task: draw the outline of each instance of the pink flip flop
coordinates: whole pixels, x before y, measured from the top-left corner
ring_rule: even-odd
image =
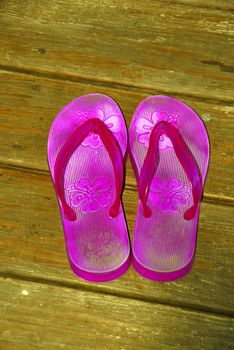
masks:
[[[153,96],[142,101],[135,111],[131,124],[129,137],[130,141],[130,156],[138,184],[139,198],[139,203],[133,240],[132,257],[134,267],[144,277],[158,281],[173,281],[185,275],[192,267],[195,252],[197,228],[201,198],[209,161],[209,141],[206,129],[201,119],[189,106],[174,98],[166,96]]]
[[[117,278],[127,270],[130,264],[130,246],[127,228],[121,200],[124,178],[124,170],[128,140],[126,126],[123,116],[117,104],[110,98],[101,94],[92,94],[82,96],[65,106],[58,114],[51,126],[48,141],[48,161],[60,208],[68,256],[72,270],[81,278],[89,281],[102,282]]]

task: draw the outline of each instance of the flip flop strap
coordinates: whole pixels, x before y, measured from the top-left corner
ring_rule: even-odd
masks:
[[[150,184],[158,165],[159,157],[159,143],[161,135],[166,135],[171,141],[173,145],[175,153],[187,176],[192,185],[193,202],[193,206],[184,213],[184,217],[187,221],[193,219],[195,215],[202,196],[202,184],[200,172],[193,156],[178,130],[171,124],[165,121],[159,121],[154,127],[150,135],[149,146],[147,154],[140,172],[139,184],[138,185],[139,197],[142,203],[143,209],[143,213],[145,217],[150,217],[152,213],[151,209],[147,206],[147,195]]]
[[[66,203],[64,188],[64,173],[69,160],[75,150],[91,132],[97,133],[100,137],[104,145],[107,150],[111,160],[114,172],[116,189],[116,197],[114,202],[109,211],[110,217],[114,217],[118,216],[124,177],[123,158],[118,144],[115,138],[104,122],[97,118],[91,118],[76,128],[74,132],[70,135],[60,150],[55,161],[54,172],[54,178],[55,188],[62,205],[65,218],[73,222],[76,218],[76,212]]]

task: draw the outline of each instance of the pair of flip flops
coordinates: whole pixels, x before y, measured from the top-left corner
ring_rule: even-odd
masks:
[[[129,140],[124,118],[119,107],[111,98],[101,94],[90,94],[78,98],[63,108],[52,123],[48,141],[48,161],[60,208],[68,256],[72,270],[81,278],[90,281],[100,282],[114,279],[125,273],[131,262],[137,271],[146,278],[158,281],[170,281],[180,278],[191,269],[195,252],[198,218],[201,198],[209,161],[209,141],[205,126],[200,118],[189,106],[174,98],[166,96],[151,96],[140,103],[133,116],[129,133]],[[139,195],[139,202],[131,252],[127,227],[121,199],[124,182],[125,163],[129,151],[137,182]]]

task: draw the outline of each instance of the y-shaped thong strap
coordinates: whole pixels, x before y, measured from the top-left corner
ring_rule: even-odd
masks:
[[[91,132],[97,133],[100,137],[104,145],[107,150],[112,162],[114,172],[116,188],[116,196],[114,204],[111,207],[109,212],[111,217],[115,217],[118,215],[121,197],[124,176],[123,159],[119,146],[115,138],[104,122],[97,118],[93,118],[86,121],[73,132],[66,141],[60,150],[57,156],[54,168],[54,178],[55,188],[63,208],[65,218],[73,222],[76,218],[76,213],[66,202],[64,190],[64,173],[68,162],[71,156],[76,149]]]
[[[165,121],[159,121],[154,127],[151,133],[150,138],[148,151],[143,165],[141,169],[138,187],[139,193],[139,197],[142,203],[144,216],[146,217],[150,217],[152,213],[150,209],[147,204],[147,195],[149,187],[158,164],[159,152],[159,146],[160,136],[164,134],[169,137],[173,145],[176,155],[184,170],[188,178],[192,185],[193,202],[193,206],[184,213],[184,217],[187,221],[193,219],[195,215],[200,201],[202,196],[202,185],[200,173],[197,165],[191,153],[182,137],[177,129],[171,124]]]

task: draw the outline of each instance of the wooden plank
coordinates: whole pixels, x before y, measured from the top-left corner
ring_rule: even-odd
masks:
[[[233,28],[234,18],[231,12],[193,6],[172,1],[167,2],[166,7],[164,1],[153,2],[149,0],[143,2],[126,0],[116,4],[116,2],[79,1],[32,1],[24,2],[17,0],[13,2],[5,1],[0,4],[1,14],[0,29],[3,34],[0,38],[0,63],[2,67],[24,69],[42,72],[48,74],[59,74],[66,78],[81,77],[99,81],[112,82],[125,86],[132,87],[137,86],[146,89],[156,89],[167,94],[174,94],[179,93],[194,96],[203,96],[228,101],[233,100]]]
[[[234,299],[232,265],[233,267],[234,227],[233,208],[203,204],[201,210],[195,265],[192,271],[184,278],[176,282],[161,284],[141,278],[132,267],[124,276],[114,281],[102,284],[91,284],[79,279],[70,271],[65,251],[62,227],[56,198],[49,176],[26,172],[2,169],[1,174],[0,228],[1,236],[0,244],[1,258],[1,273],[7,276],[28,276],[35,279],[45,279],[59,283],[77,286],[81,288],[89,289],[141,299],[179,305],[223,313],[232,313],[234,309]],[[124,193],[124,202],[131,238],[133,230],[137,203],[137,196],[135,192],[126,189]]]
[[[120,104],[129,127],[133,112],[142,99],[148,96],[142,93],[120,90],[113,87],[106,88],[99,86],[50,79],[6,72],[0,72],[1,81],[0,90],[1,101],[0,106],[0,130],[2,142],[0,144],[0,163],[48,171],[46,150],[47,144],[47,137],[50,126],[55,116],[62,107],[73,99],[83,94],[98,92],[110,95]],[[211,161],[205,191],[205,198],[219,198],[230,201],[234,199],[234,146],[233,142],[234,126],[234,110],[233,105],[201,100],[189,97],[181,99],[190,105],[198,112],[205,122],[211,140]],[[127,171],[127,186],[136,187],[135,177],[129,165]]]
[[[1,343],[3,350],[48,349],[56,349],[60,348],[89,350],[94,349],[98,350],[120,349],[125,350],[186,349],[225,350],[232,349],[233,344],[232,319],[206,314],[187,311],[180,309],[112,296],[102,295],[49,285],[6,279],[1,279],[1,313],[0,328],[2,332]]]

